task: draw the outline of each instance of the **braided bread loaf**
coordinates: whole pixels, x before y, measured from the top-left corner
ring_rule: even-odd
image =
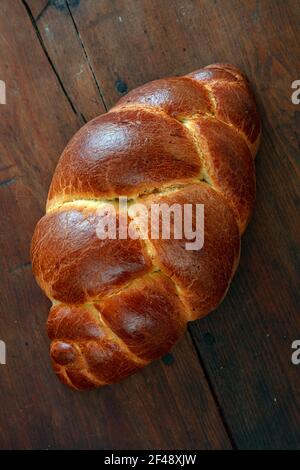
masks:
[[[257,151],[261,129],[254,99],[246,78],[233,66],[225,64],[213,64],[188,75],[157,80],[136,89],[125,96],[109,112],[94,119],[81,128],[66,147],[58,163],[49,191],[46,215],[38,222],[33,237],[31,251],[33,270],[39,284],[53,303],[48,320],[48,331],[51,342],[51,355],[55,371],[64,383],[78,389],[91,388],[118,381],[166,353],[182,334],[188,321],[202,317],[217,307],[225,295],[238,264],[240,251],[240,238],[250,218],[255,198],[255,169],[253,160]],[[167,240],[99,239],[95,233],[98,221],[97,208],[105,201],[114,201],[121,195],[127,195],[132,201],[201,204],[205,204],[204,245],[200,251],[185,251],[183,240]]]

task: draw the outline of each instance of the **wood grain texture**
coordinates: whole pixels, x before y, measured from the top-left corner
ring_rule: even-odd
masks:
[[[247,73],[256,92],[264,125],[263,144],[257,162],[258,184],[257,207],[253,221],[244,239],[241,265],[228,297],[218,311],[205,320],[191,325],[191,330],[237,445],[243,448],[293,448],[300,445],[300,437],[297,424],[299,420],[299,401],[296,391],[299,387],[299,370],[290,363],[291,341],[300,335],[299,308],[297,258],[299,242],[299,230],[297,221],[298,193],[299,111],[291,102],[291,82],[296,79],[299,68],[299,4],[295,1],[236,2],[231,0],[219,1],[175,1],[162,0],[158,1],[109,1],[97,5],[89,0],[70,8],[107,106],[114,104],[122,93],[152,79],[173,74],[181,74],[215,61],[233,62]]]
[[[184,338],[173,351],[171,365],[158,361],[141,373],[116,386],[85,394],[74,393],[59,383],[52,370],[49,358],[49,343],[46,333],[46,321],[49,309],[49,303],[34,281],[29,260],[29,247],[34,225],[43,213],[47,191],[58,156],[69,139],[82,124],[81,114],[101,112],[101,104],[82,52],[80,41],[76,41],[73,51],[74,60],[70,62],[71,71],[77,59],[84,64],[85,83],[63,84],[32,21],[34,16],[24,3],[5,0],[0,4],[1,59],[0,77],[7,83],[7,105],[1,105],[0,148],[0,209],[2,216],[2,227],[0,233],[1,272],[0,285],[1,298],[0,327],[0,338],[7,343],[7,364],[0,369],[0,448],[18,449],[55,448],[150,448],[230,448],[231,444],[189,335]],[[81,86],[87,89],[83,101],[76,101],[76,96],[80,94]],[[67,71],[62,79],[67,80],[70,75]],[[93,106],[88,107],[89,98]]]
[[[300,5],[298,1],[177,0],[94,0],[47,2],[31,0],[27,2],[52,65],[50,66],[25,9],[20,3],[1,1],[0,37],[2,44],[0,78],[10,84],[8,99],[12,106],[0,107],[1,117],[0,136],[1,168],[0,199],[5,221],[1,235],[1,291],[0,338],[6,339],[9,350],[14,351],[7,366],[0,366],[1,400],[7,404],[0,412],[0,447],[156,448],[228,448],[230,444],[217,410],[217,405],[234,445],[240,448],[300,448],[300,368],[291,364],[291,342],[300,338],[299,251],[300,237],[299,214],[299,139],[300,107],[291,103],[291,82],[299,78],[300,62],[299,45]],[[34,282],[28,262],[28,247],[34,224],[40,216],[57,157],[69,138],[82,122],[82,114],[87,120],[98,113],[98,109],[112,106],[124,92],[152,79],[175,74],[183,74],[215,61],[232,62],[246,72],[255,90],[264,126],[262,146],[257,161],[257,202],[254,217],[244,237],[240,267],[225,301],[217,311],[205,319],[190,325],[192,338],[198,349],[205,375],[187,334],[173,352],[175,361],[171,367],[158,362],[120,384],[86,395],[75,395],[58,384],[51,371],[44,325],[48,310],[48,303]],[[207,377],[213,390],[213,398],[208,387]],[[75,78],[82,64],[84,72]]]
[[[57,73],[62,81],[65,91],[72,103],[76,111],[83,120],[85,122],[106,111],[99,85],[93,74],[91,66],[83,44],[74,24],[72,17],[65,2],[61,2],[56,5],[65,5],[65,9],[52,6],[51,5],[44,9],[38,18],[36,23],[43,43],[48,53]]]
[[[71,10],[106,100],[110,106],[118,99],[116,80],[124,81],[129,89],[160,76],[185,73],[206,64],[218,61],[232,62],[247,73],[256,93],[264,125],[263,142],[257,164],[257,205],[253,221],[244,238],[240,268],[227,298],[219,310],[203,321],[191,324],[190,328],[237,446],[241,448],[296,448],[300,446],[299,369],[291,364],[291,342],[300,336],[299,304],[299,249],[300,235],[298,218],[299,200],[299,110],[291,101],[291,84],[299,72],[299,32],[300,4],[295,1],[240,2],[236,1],[172,1],[172,9],[169,1],[133,2],[102,2],[101,8],[88,1]],[[95,52],[100,43],[101,51]]]

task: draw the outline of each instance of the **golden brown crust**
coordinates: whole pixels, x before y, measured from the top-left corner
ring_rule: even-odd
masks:
[[[246,76],[233,66],[229,64],[213,64],[192,73],[188,75],[201,83],[205,85],[210,94],[213,105],[215,118],[235,127],[236,130],[243,134],[254,158],[256,154],[260,140],[261,128],[260,118],[257,111],[253,93]]]
[[[141,241],[129,239],[101,240],[97,237],[96,231],[99,218],[94,208],[72,207],[49,213],[41,219],[37,225],[32,242],[32,261],[33,271],[40,285],[45,291],[49,298],[69,304],[80,304],[98,299],[110,293],[151,269],[151,261],[143,250]]]
[[[173,77],[156,80],[147,84],[140,86],[121,98],[117,104],[113,109],[121,109],[126,105],[135,104],[139,103],[145,106],[149,106],[162,109],[169,115],[176,118],[179,118],[187,114],[191,115],[199,113],[204,114],[213,112],[213,105],[210,99],[209,94],[204,85],[187,76],[185,77]]]
[[[36,226],[31,248],[33,270],[39,284],[53,302],[48,321],[48,331],[51,342],[51,356],[55,372],[64,383],[76,389],[87,389],[119,381],[167,352],[181,335],[187,322],[203,316],[218,306],[227,291],[239,261],[241,235],[250,219],[255,199],[255,174],[254,161],[260,138],[261,126],[253,95],[246,77],[231,64],[213,64],[182,77],[172,77],[154,81],[128,93],[107,114],[97,117],[80,129],[67,146],[58,163],[49,191],[46,214]],[[100,218],[97,210],[106,200],[112,200],[123,194],[149,206],[155,202],[174,204],[204,204],[204,244],[201,250],[185,250],[185,236],[180,239],[135,240],[129,239],[100,240],[95,232]]]
[[[255,165],[249,148],[242,137],[234,128],[221,121],[217,120],[212,117],[206,118],[198,118],[193,125],[201,143],[202,155],[202,164],[213,188],[221,193],[229,204],[233,208],[239,227],[243,233],[251,216],[255,200]]]
[[[188,240],[184,236],[178,240],[173,238],[164,240],[160,237],[156,240],[148,241],[153,245],[155,252],[155,262],[173,281],[177,286],[181,300],[185,305],[189,321],[203,316],[218,306],[224,295],[237,266],[240,253],[240,234],[234,214],[220,193],[217,192],[204,183],[189,186],[168,195],[160,195],[148,197],[145,203],[167,203],[170,207],[174,204],[192,204],[194,208],[196,204],[204,204],[204,244],[202,250],[186,250],[185,244]]]
[[[148,361],[156,359],[166,353],[173,345],[181,335],[184,329],[186,322],[186,313],[183,305],[177,294],[175,287],[169,278],[158,272],[157,272],[139,279],[126,289],[96,305],[96,307],[99,311],[107,324],[117,336],[123,340],[131,351],[141,358]]]
[[[144,366],[148,363],[140,359],[127,348],[126,344],[121,341],[103,322],[99,313],[92,305],[75,306],[59,305],[52,308],[48,320],[48,333],[51,340],[51,357],[56,370],[65,381],[71,383],[75,388],[84,389],[115,382]]]
[[[161,114],[152,110],[136,109],[121,110],[117,112],[110,112],[96,118],[85,125],[75,136],[67,146],[61,157],[53,177],[49,193],[49,202],[59,196],[65,200],[72,199],[73,194],[81,199],[108,198],[123,195],[132,196],[167,184],[171,185],[179,182],[186,182],[201,175],[201,169],[196,147],[189,137],[187,129],[178,122],[167,115]]]

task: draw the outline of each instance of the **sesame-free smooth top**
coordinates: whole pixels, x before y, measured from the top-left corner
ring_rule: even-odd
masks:
[[[182,77],[174,77],[153,81],[128,93],[107,113],[94,119],[81,128],[69,143],[60,158],[49,191],[46,214],[37,224],[32,241],[31,252],[33,271],[40,286],[53,303],[48,320],[48,331],[51,342],[51,355],[55,371],[64,383],[80,390],[116,382],[165,354],[183,333],[187,322],[204,316],[217,307],[226,293],[239,261],[241,235],[250,219],[255,199],[255,173],[254,158],[258,148],[261,129],[254,98],[246,78],[233,66],[226,64],[213,64]],[[98,239],[96,231],[99,220],[98,208],[106,201],[114,202],[120,196],[128,196],[131,201],[142,201],[146,206],[152,203],[204,204],[204,247],[200,250],[191,251],[184,249],[184,238],[166,240]]]

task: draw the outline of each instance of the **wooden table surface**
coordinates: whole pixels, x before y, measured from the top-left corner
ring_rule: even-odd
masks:
[[[300,105],[291,103],[292,82],[300,78],[300,2],[296,0],[49,0],[0,0],[0,79],[6,83],[6,105],[0,104],[0,206],[1,214],[0,245],[1,260],[0,269],[0,339],[6,342],[8,364],[0,366],[0,448],[21,449],[83,448],[120,449],[231,449],[300,448],[300,367],[291,363],[291,343],[300,337],[299,249],[300,244],[299,193]],[[227,296],[220,308],[203,320],[194,322],[171,354],[117,385],[86,393],[74,392],[60,384],[52,372],[48,352],[49,342],[44,328],[50,303],[35,283],[29,259],[29,246],[34,226],[43,213],[48,187],[59,155],[70,138],[83,123],[108,109],[128,90],[155,78],[186,73],[216,61],[231,62],[245,71],[253,85],[263,122],[263,140],[257,160],[257,201],[255,213],[243,240],[240,266]]]

